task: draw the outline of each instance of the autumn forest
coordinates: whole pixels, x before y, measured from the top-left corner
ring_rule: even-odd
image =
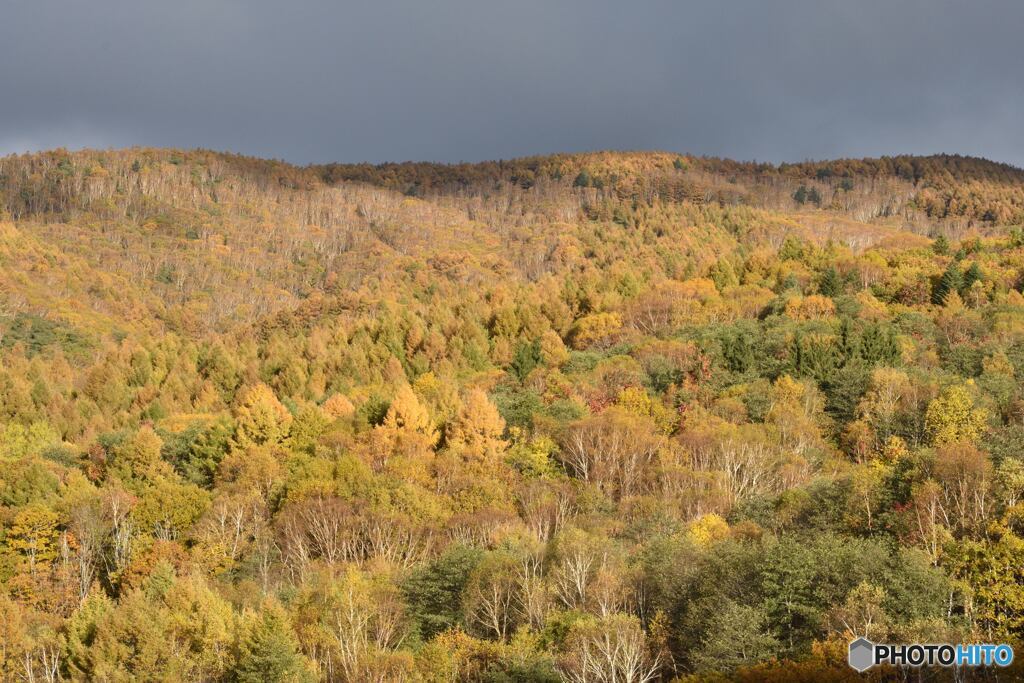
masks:
[[[967,156],[899,157],[773,165],[663,153],[588,153],[473,164],[296,165],[210,151],[136,148],[116,151],[46,152],[0,157],[0,681],[390,682],[599,683],[864,680],[845,661],[849,641],[1024,643],[1024,170]],[[875,669],[869,680],[953,680],[954,672]],[[976,672],[977,680],[1013,680],[1006,670]]]

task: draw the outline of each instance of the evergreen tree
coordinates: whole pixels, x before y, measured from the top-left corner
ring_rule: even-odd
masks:
[[[751,341],[744,332],[735,332],[724,337],[722,343],[722,352],[730,370],[737,373],[744,373],[754,367],[756,360]]]
[[[780,260],[793,260],[800,261],[804,259],[807,254],[806,246],[801,239],[790,235],[785,238],[782,245],[779,250],[778,256]]]
[[[946,299],[951,292],[959,292],[963,285],[963,275],[957,263],[954,260],[947,268],[940,279],[933,288],[932,297],[932,304],[941,305],[945,303]]]
[[[853,322],[850,317],[845,316],[841,319],[839,333],[839,351],[844,365],[849,363],[859,357],[860,343],[860,339],[855,333]]]
[[[721,292],[727,288],[737,286],[739,281],[731,264],[727,259],[719,259],[711,268],[709,272],[709,276],[715,284],[716,288]]]
[[[830,297],[835,297],[842,293],[843,287],[842,279],[834,266],[830,266],[822,275],[819,284],[819,290],[822,295]]]
[[[798,335],[794,338],[793,361],[793,368],[797,374],[812,377],[819,381],[823,381],[840,366],[840,352],[832,338],[826,338],[810,335]]]
[[[725,599],[709,616],[706,635],[693,653],[694,664],[702,669],[731,671],[743,665],[767,659],[782,650],[782,646],[771,632],[767,618],[762,609],[739,604]]]
[[[543,362],[540,339],[536,339],[532,343],[520,342],[516,348],[510,369],[521,382],[538,366]]]
[[[861,358],[870,365],[880,364],[885,365],[894,365],[900,357],[900,349],[894,332],[891,327],[884,327],[878,324],[873,324],[865,328],[860,338],[859,350]]]
[[[975,261],[963,275],[963,281],[959,289],[962,296],[965,296],[975,282],[983,280],[981,271],[977,263]]]
[[[582,170],[576,177],[573,183],[574,187],[590,187],[592,184],[592,180],[590,174],[586,170]]]
[[[310,677],[304,667],[302,658],[298,651],[297,642],[283,610],[278,607],[268,606],[263,611],[261,616],[253,623],[238,649],[234,678],[237,683],[295,683],[309,681]]]

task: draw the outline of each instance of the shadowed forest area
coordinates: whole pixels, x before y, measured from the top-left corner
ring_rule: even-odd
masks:
[[[652,682],[918,680],[918,674],[879,669],[861,678],[846,663],[847,643],[860,635],[876,642],[1021,642],[1024,621],[1024,170],[967,156],[899,157],[772,165],[662,153],[600,152],[471,164],[293,165],[218,152],[136,148],[116,151],[48,152],[0,159],[0,680],[195,681]],[[987,671],[976,680],[1010,680],[1020,673]],[[953,672],[925,671],[919,680],[953,680]]]

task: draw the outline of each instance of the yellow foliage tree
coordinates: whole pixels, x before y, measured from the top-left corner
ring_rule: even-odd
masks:
[[[804,320],[824,318],[835,315],[835,306],[833,302],[830,298],[819,295],[812,295],[805,297],[795,297],[788,302],[786,306],[786,315],[791,318],[799,320]]]
[[[250,388],[243,393],[235,412],[236,422],[235,444],[241,448],[247,448],[252,446],[275,445],[287,438],[292,417],[286,407],[278,401],[272,390],[266,385],[261,383]]]
[[[929,404],[925,417],[925,425],[933,444],[940,445],[962,441],[973,442],[978,438],[985,427],[988,412],[982,408],[975,408],[970,392],[964,385],[950,386]]]
[[[458,414],[446,428],[446,440],[449,446],[463,449],[468,454],[475,454],[488,460],[505,450],[506,444],[502,437],[505,429],[505,422],[494,405],[482,390],[474,389],[469,391]]]
[[[709,513],[702,516],[690,523],[687,530],[687,536],[696,546],[707,547],[729,536],[730,528],[726,520],[716,513]]]
[[[136,433],[132,439],[117,449],[111,473],[118,475],[123,481],[128,482],[132,480],[150,480],[173,474],[170,465],[161,459],[161,450],[164,443],[151,427],[145,425]]]
[[[341,394],[334,394],[326,400],[322,406],[323,412],[329,417],[335,420],[352,416],[355,411],[353,403],[345,396]]]
[[[376,468],[382,468],[389,463],[393,456],[403,456],[389,465],[392,469],[399,468],[398,476],[425,483],[427,475],[422,466],[422,458],[430,456],[439,439],[439,433],[428,411],[411,387],[403,385],[392,402],[381,425],[374,429],[371,445]]]
[[[540,343],[542,360],[547,365],[556,367],[565,363],[569,358],[569,353],[560,336],[554,330],[547,330],[541,337]]]
[[[585,349],[591,346],[606,346],[610,340],[622,327],[622,320],[618,313],[601,312],[582,317],[575,325],[572,332],[572,344],[577,349]]]
[[[671,434],[674,430],[677,422],[676,417],[670,409],[666,408],[664,404],[653,399],[644,389],[637,387],[627,387],[620,392],[617,400],[617,404],[633,415],[651,418],[661,431],[666,434]]]
[[[23,557],[30,575],[35,575],[41,565],[48,565],[56,556],[57,525],[58,519],[56,513],[41,503],[32,503],[21,510],[15,517],[7,534],[7,545]]]
[[[438,438],[438,433],[432,421],[429,413],[410,386],[404,384],[398,391],[385,416],[382,428],[388,431],[398,433],[417,433],[426,437],[430,445],[434,445]]]

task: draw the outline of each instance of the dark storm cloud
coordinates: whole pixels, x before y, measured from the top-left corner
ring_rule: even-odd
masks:
[[[294,161],[473,160],[586,149],[659,149],[773,161],[902,153],[959,152],[1024,164],[1024,41],[1024,4],[1018,0],[639,0],[635,2],[528,0],[506,3],[471,0],[266,1],[262,0],[1,0],[0,5],[0,153],[52,147],[151,145],[224,149]]]

